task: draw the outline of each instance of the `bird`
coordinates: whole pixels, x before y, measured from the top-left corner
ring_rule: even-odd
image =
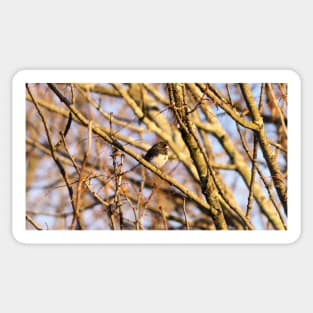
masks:
[[[168,160],[168,145],[166,141],[160,141],[152,146],[146,153],[144,157],[144,159],[148,161],[152,164],[158,168],[162,168],[166,163]]]
[[[152,146],[150,148],[143,157],[146,160],[159,169],[163,167],[166,163],[168,159],[168,145],[166,141],[162,141],[158,142]],[[142,163],[139,163],[133,167],[122,174],[124,174],[130,172],[137,168]]]

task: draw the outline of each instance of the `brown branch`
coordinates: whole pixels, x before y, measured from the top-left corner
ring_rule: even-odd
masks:
[[[43,228],[28,215],[26,215],[26,220],[37,230],[43,230]]]
[[[120,194],[121,196],[121,190],[122,178],[123,176],[121,175],[125,157],[125,155],[121,153],[113,146],[112,147],[112,151],[113,169],[114,173],[115,185],[114,202],[115,206],[114,210],[119,213],[119,220],[120,228],[122,231],[124,227],[123,214],[122,204]],[[120,156],[120,162],[119,164],[116,157]]]
[[[172,139],[169,132],[160,131],[163,135],[161,138],[168,142],[169,145],[178,159],[184,164],[187,170],[195,181],[199,181],[198,180],[197,174],[193,166],[190,162],[190,159],[186,153],[181,151],[180,147],[175,144]],[[131,145],[144,151],[147,151],[150,147],[150,146],[139,142],[129,136],[123,135],[117,132],[114,132],[114,136],[115,138]],[[41,106],[47,109],[52,112],[59,114],[67,118],[69,117],[69,112],[54,105],[45,101],[36,98],[37,103]],[[109,135],[111,133],[109,129],[104,127],[97,124],[97,127],[106,134]],[[77,116],[73,114],[72,119],[79,124],[86,126]],[[112,120],[117,126],[118,124],[114,122],[116,120],[112,115]],[[26,97],[28,101],[32,99]],[[94,131],[95,135],[98,133]],[[79,111],[76,110],[78,115]],[[75,108],[72,109],[75,110]]]
[[[119,84],[113,83],[112,84],[112,85],[115,89],[117,91],[130,107],[133,111],[137,118],[147,125],[148,129],[156,134],[161,138],[166,141],[171,141],[170,134],[166,134],[151,120],[145,115],[141,108],[137,104],[133,98],[128,94],[128,92],[123,89]]]
[[[88,102],[90,104],[97,109],[97,110],[105,119],[110,121],[110,122],[115,124],[119,126],[123,129],[123,128],[127,128],[131,130],[135,131],[140,134],[141,133],[148,132],[146,129],[132,125],[129,121],[125,121],[121,120],[116,117],[113,116],[112,113],[108,113],[103,110],[100,104],[96,103],[88,93],[87,95],[87,91],[83,89],[80,85],[77,85],[78,89],[82,91],[81,93],[82,95]]]
[[[112,97],[118,97],[120,96],[118,92],[112,88],[107,87],[99,84],[75,84],[80,88],[86,91],[88,91],[99,94]]]
[[[247,121],[247,120],[240,116],[238,112],[235,110],[231,104],[226,102],[225,99],[224,99],[219,96],[217,96],[215,92],[208,88],[206,88],[205,84],[197,84],[197,85],[201,90],[204,93],[218,106],[231,116],[233,120],[234,120],[239,124],[244,127],[251,130],[257,131],[260,128],[255,123]]]
[[[66,145],[65,144],[65,148],[67,152],[69,157],[67,158],[64,156],[59,155],[58,157],[62,160],[62,162],[68,165],[74,165],[74,166],[79,173],[79,167],[77,163],[73,158],[70,153]],[[111,202],[104,201],[95,191],[93,191],[89,183],[86,181],[85,183],[90,192],[94,197],[96,199],[105,207],[107,208],[111,205],[112,205],[113,201]],[[26,138],[26,142],[31,145],[36,147],[37,148],[41,151],[48,155],[50,155],[49,149],[35,141],[29,138]],[[180,193],[173,190],[172,192],[174,193],[176,197],[181,197]],[[200,206],[199,205],[196,201],[191,198],[187,198],[190,200],[196,205]],[[136,183],[137,185],[141,185],[135,181],[131,178],[128,179],[133,183]],[[154,187],[148,184],[145,184],[145,187],[149,187],[153,188]],[[161,190],[168,192],[168,188],[165,188]],[[205,209],[206,208],[201,209],[204,211]],[[114,230],[114,225],[112,225],[112,226]],[[142,181],[141,179],[141,183],[142,185]],[[123,193],[124,195],[125,197],[125,193]],[[144,170],[143,167],[142,170]],[[63,143],[64,145],[64,140]]]
[[[206,198],[207,202],[214,208],[211,215],[218,229],[227,229],[227,226],[222,209],[218,196],[218,193],[211,175],[209,175],[208,162],[205,154],[194,133],[194,127],[191,123],[188,114],[187,106],[184,99],[185,94],[184,84],[168,84],[168,89],[171,106],[176,119],[180,127],[179,129],[187,147],[199,175],[202,192]]]
[[[187,199],[183,198],[183,210],[185,222],[186,228],[188,230],[190,230],[190,226],[187,218],[186,205],[186,200]]]
[[[254,137],[253,156],[251,172],[251,179],[249,189],[248,203],[247,206],[246,216],[249,218],[251,217],[251,213],[252,209],[254,194],[253,194],[255,179],[256,168],[257,158],[258,140],[256,135],[254,133]]]
[[[269,169],[277,192],[285,211],[286,216],[287,214],[287,188],[282,175],[280,171],[276,157],[272,150],[264,128],[264,124],[261,115],[253,97],[252,93],[248,84],[240,84],[240,87],[246,102],[252,115],[255,124],[258,125],[259,129],[257,133],[259,137],[259,142],[262,149],[263,154],[266,161]]]
[[[256,134],[253,135],[254,138],[253,147],[253,159],[252,157],[251,179],[249,189],[248,203],[247,206],[246,216],[250,218],[253,204],[253,199],[254,197],[253,192],[254,188],[255,178],[257,163],[258,140],[258,138]],[[259,104],[259,109],[261,113],[263,105],[264,89],[264,84],[262,84],[261,89]],[[237,129],[240,134],[240,132],[239,125],[237,123]]]
[[[209,204],[210,204],[218,210],[227,207],[228,210],[231,211],[240,218],[244,226],[248,229],[254,229],[254,227],[246,217],[238,206],[232,201],[229,198],[225,193],[225,188],[222,187],[211,164],[208,157],[194,132],[195,126],[190,119],[190,115],[187,109],[187,106],[184,99],[184,91],[180,91],[179,88],[184,89],[184,84],[169,84],[169,93],[172,107],[176,118],[180,126],[180,130],[183,138],[188,148],[193,161],[200,177],[200,184],[203,192]]]
[[[262,212],[267,216],[269,220],[275,228],[279,229],[287,229],[286,224],[285,226],[284,220],[275,199],[272,189],[271,184],[268,183],[265,177],[256,162],[255,164],[256,170],[258,173],[266,189],[269,196],[269,198],[273,205],[277,213],[277,214],[275,213],[275,214],[266,207],[259,204]],[[253,163],[253,156],[250,152],[247,144],[242,133],[238,124],[237,125],[237,129],[244,149],[251,162]],[[256,191],[257,185],[254,184],[254,189],[253,191],[255,197],[256,195]],[[277,215],[278,214],[279,220],[282,226],[282,228],[279,225],[276,220],[277,219]],[[250,181],[251,183],[251,175],[250,177]],[[249,184],[250,187],[250,183]]]
[[[162,103],[167,106],[170,104],[168,99],[163,97],[158,91],[149,84],[145,83],[143,83],[143,87],[158,101]]]
[[[92,136],[92,121],[90,121],[88,127],[88,136],[87,147],[82,164],[80,171],[78,171],[79,176],[77,188],[76,193],[76,209],[74,213],[70,229],[82,229],[83,227],[82,223],[80,219],[81,206],[82,186],[86,179],[86,177],[84,174],[88,158],[90,153]]]
[[[165,230],[168,230],[167,215],[163,207],[163,206],[158,207],[160,208],[161,215],[162,217],[163,226]]]
[[[64,132],[62,132],[62,133],[65,138],[71,126],[72,120],[73,120],[72,115],[71,111],[70,113],[69,111],[69,116],[68,121],[65,128]],[[62,142],[61,138],[55,145],[55,149],[56,147],[57,149]]]
[[[285,121],[285,118],[279,105],[276,99],[272,86],[272,84],[267,83],[266,85],[268,97],[270,102],[274,107],[275,109],[278,114],[280,121],[280,123],[284,131],[285,136],[287,137],[287,129]]]
[[[61,109],[54,105],[45,101],[38,99],[36,99],[37,103],[41,106],[49,110],[49,111],[57,113],[66,118],[69,118],[69,111],[67,110]],[[117,132],[114,132],[114,137],[133,146],[143,150],[147,150],[149,147],[149,145],[145,145],[135,140],[128,136],[123,135]],[[72,119],[79,124],[86,126],[82,123],[78,117],[72,114]],[[99,125],[97,126],[102,129],[105,133],[109,135],[110,133],[110,129],[106,128]],[[111,121],[115,123],[116,120],[113,116]],[[26,100],[32,100],[28,97],[26,97]],[[120,125],[117,122],[116,125]],[[107,116],[109,117],[109,113]],[[124,122],[123,125],[125,125]],[[132,129],[131,126],[130,129]]]
[[[52,141],[52,138],[51,133],[44,115],[43,114],[38,104],[32,94],[28,85],[29,84],[26,84],[26,88],[38,113],[41,119],[44,126],[49,145],[51,155],[59,170],[65,182],[70,197],[70,201],[74,212],[76,211],[73,196],[73,189],[70,183],[66,172],[56,153],[56,149]]]
[[[207,214],[212,215],[216,214],[216,209],[204,201],[198,196],[194,193],[190,191],[190,189],[181,184],[177,182],[177,180],[161,171],[157,168],[151,164],[142,157],[126,146],[120,144],[116,139],[112,139],[106,132],[104,132],[102,127],[95,123],[92,124],[93,132],[110,144],[112,144],[119,149],[129,155],[135,159],[155,174],[165,181],[179,190],[189,198],[196,202],[200,210]],[[73,106],[69,100],[61,94],[61,93],[54,84],[49,84],[49,86],[55,93],[59,97],[60,101],[64,102],[68,106],[72,112],[74,117],[76,117],[82,125],[88,126],[89,120]]]
[[[208,124],[201,123],[201,129],[202,129],[211,134],[219,141],[232,161],[237,167],[237,171],[241,176],[248,187],[249,187],[251,179],[250,171],[246,163],[238,149],[233,143],[229,137],[227,133],[223,128],[219,122],[216,116],[208,106],[201,106],[203,113],[206,117]],[[269,219],[275,229],[279,229],[281,230],[285,229],[284,223],[282,221],[281,217],[276,214],[277,206],[272,207],[273,201],[271,190],[265,179],[264,179],[264,183],[270,196],[270,200],[267,199],[263,191],[259,185],[255,185],[254,195],[256,200],[262,211]],[[203,94],[198,87],[193,84],[188,84],[188,86],[196,98],[200,99]],[[231,199],[232,197],[231,192],[228,197]],[[264,178],[261,173],[260,175],[263,181]],[[197,127],[200,127],[200,124],[197,124]]]

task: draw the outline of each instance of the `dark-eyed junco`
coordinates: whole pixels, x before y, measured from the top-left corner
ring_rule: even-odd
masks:
[[[148,161],[155,166],[160,169],[164,166],[168,159],[168,145],[166,141],[160,141],[152,146],[146,153],[143,158]],[[140,163],[123,173],[124,174],[134,170],[136,168],[140,165]]]
[[[168,159],[168,146],[167,142],[163,141],[160,141],[152,146],[146,153],[144,157],[144,159],[148,161],[152,164],[158,168],[162,168],[164,166]]]

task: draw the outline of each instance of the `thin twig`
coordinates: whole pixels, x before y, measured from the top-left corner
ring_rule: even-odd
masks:
[[[187,199],[183,198],[183,210],[185,222],[186,229],[189,230],[190,230],[190,226],[187,218],[186,205],[186,200]]]
[[[281,145],[270,140],[269,139],[269,143],[273,146],[282,151],[285,153],[288,153],[288,150]]]
[[[84,174],[86,167],[87,162],[90,154],[92,138],[92,121],[90,121],[88,127],[88,135],[87,148],[85,154],[80,171],[79,173],[78,171],[79,177],[78,184],[76,194],[76,208],[75,213],[73,217],[70,229],[74,229],[74,227],[81,229],[82,229],[82,224],[80,220],[80,214],[81,208],[80,210],[81,203],[81,199],[83,183],[85,182],[86,178]]]
[[[26,215],[26,220],[37,230],[43,230],[43,228],[28,215]]]
[[[268,183],[265,177],[258,166],[256,164],[256,169],[259,175],[265,186],[271,202],[273,203],[275,209],[278,214],[280,221],[282,224],[283,225],[283,229],[287,229],[287,228],[285,224],[284,219],[281,213],[278,205],[275,200],[273,192],[270,183]],[[238,124],[235,125],[237,125],[237,129],[242,143],[242,145],[249,158],[252,163],[253,161],[253,157],[250,152],[247,144],[241,131]],[[251,177],[250,180],[251,182]]]
[[[56,149],[52,141],[52,138],[51,133],[44,115],[43,114],[37,102],[33,96],[29,87],[26,83],[26,88],[38,113],[41,119],[44,126],[49,145],[51,155],[57,166],[64,180],[67,187],[70,198],[70,200],[72,207],[74,213],[76,210],[73,197],[73,190],[72,186],[71,186],[66,172],[56,153]]]
[[[81,87],[83,86],[77,85],[78,89],[80,90],[82,95],[88,102],[90,104],[95,107],[100,114],[107,120],[121,127],[119,130],[120,131],[125,128],[135,131],[138,133],[142,133],[147,132],[149,131],[141,127],[134,126],[131,122],[132,121],[124,121],[113,116],[112,112],[110,113],[105,112],[102,108],[100,104],[93,100],[93,98],[88,94],[86,90]]]
[[[242,155],[234,144],[230,139],[228,135],[222,127],[215,115],[207,105],[206,107],[201,107],[202,111],[206,118],[209,123],[202,123],[200,128],[211,134],[218,139],[221,144],[224,148],[230,158],[237,166],[237,170],[239,174],[244,180],[245,184],[249,187],[251,177],[250,176],[250,172]],[[260,185],[256,184],[254,192],[255,198],[260,207],[262,211],[269,219],[275,229],[283,230],[285,228],[281,220],[277,214],[276,208],[271,205],[270,200],[267,199]],[[201,90],[193,84],[188,84],[188,86],[194,95],[199,99],[202,95]],[[196,127],[199,127],[198,123]]]
[[[257,131],[259,139],[259,143],[271,174],[274,184],[276,190],[284,209],[286,216],[287,214],[287,209],[288,205],[287,200],[287,187],[286,183],[283,178],[282,174],[280,170],[277,158],[273,156],[273,152],[270,146],[269,140],[266,134],[262,117],[258,107],[255,102],[254,97],[248,84],[244,83],[240,85],[242,93],[253,118],[254,124],[258,125],[258,129]]]
[[[167,214],[166,213],[162,205],[160,206],[159,207],[159,208],[161,212],[162,220],[164,229],[167,230],[168,230]]]
[[[273,89],[271,84],[266,84],[266,85],[268,92],[269,99],[274,106],[276,110],[278,113],[280,119],[281,125],[284,131],[286,138],[287,136],[287,128],[285,122],[285,118],[282,112],[281,108],[278,103],[275,96]]]
[[[161,171],[146,160],[142,157],[126,146],[119,143],[116,139],[112,140],[112,139],[103,129],[100,125],[94,123],[93,132],[100,136],[104,140],[110,144],[112,144],[122,151],[126,153],[135,159],[147,168],[158,176],[163,180],[167,181],[169,184],[174,186],[189,198],[195,201],[202,212],[208,215],[214,216],[218,214],[217,210],[212,206],[202,199],[188,188],[178,182],[177,180]],[[82,125],[87,126],[89,121],[82,113],[72,106],[70,102],[57,88],[54,84],[48,84],[52,91],[57,95],[61,102],[65,103],[67,107],[69,107],[73,114],[74,118],[77,118]],[[165,136],[160,130],[155,128],[155,126],[152,126],[151,131],[154,131],[158,134],[160,134],[160,138],[173,142],[169,134]],[[134,101],[123,91],[119,87],[118,90],[126,101],[134,106]],[[151,125],[146,125],[149,127]]]
[[[253,202],[254,194],[253,190],[254,190],[255,177],[257,164],[257,160],[258,142],[258,138],[257,134],[253,134],[254,138],[253,143],[253,156],[252,160],[251,177],[249,188],[249,192],[247,208],[246,215],[249,218],[251,218],[251,214]],[[262,112],[263,105],[264,89],[264,83],[263,85],[262,83],[261,88],[259,103],[259,111]],[[237,128],[239,131],[239,127],[237,123]]]
[[[143,83],[143,87],[157,100],[167,106],[170,104],[168,99],[164,97],[154,88],[149,84]]]
[[[256,123],[248,121],[241,116],[239,114],[233,107],[231,104],[226,102],[224,98],[222,98],[209,88],[208,88],[203,84],[196,84],[200,90],[208,96],[214,103],[215,104],[221,108],[227,113],[231,116],[231,118],[241,125],[242,126],[249,129],[256,131],[260,128],[259,127]]]
[[[254,138],[253,155],[251,173],[251,178],[250,182],[249,191],[248,201],[246,215],[249,219],[251,218],[251,214],[253,202],[254,195],[253,190],[254,190],[255,176],[256,171],[257,155],[258,143],[258,139],[256,134],[254,134]]]
[[[122,172],[122,168],[124,163],[125,155],[118,150],[113,144],[112,147],[112,155],[113,167],[115,182],[115,192],[114,196],[115,210],[117,212],[119,212],[119,219],[120,229],[122,230],[124,229],[123,212],[121,199],[120,194],[121,194]],[[113,135],[112,118],[112,113],[110,113],[110,135],[112,139],[113,141],[114,139]],[[117,162],[117,157],[120,156],[120,163]]]

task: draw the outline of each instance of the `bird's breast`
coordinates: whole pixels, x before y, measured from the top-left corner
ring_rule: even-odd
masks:
[[[168,159],[168,155],[163,154],[159,154],[159,155],[152,158],[150,162],[151,163],[155,166],[159,168],[160,168],[165,164]]]

